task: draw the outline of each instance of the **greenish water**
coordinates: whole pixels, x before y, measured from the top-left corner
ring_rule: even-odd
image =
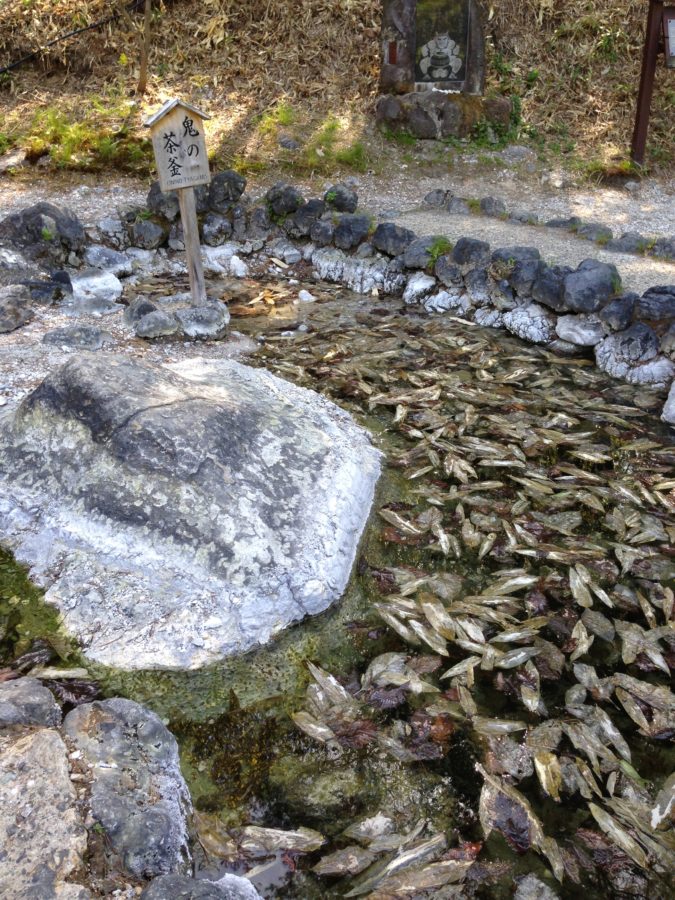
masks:
[[[608,591],[619,587],[656,596],[658,585],[673,587],[672,537],[646,542],[653,549],[635,569],[620,573],[612,547],[631,543],[631,517],[645,512],[669,527],[673,522],[673,498],[652,506],[616,494],[617,483],[638,494],[672,478],[671,434],[653,414],[662,398],[649,391],[615,383],[584,365],[560,361],[508,337],[439,319],[417,319],[374,307],[373,301],[341,295],[303,310],[312,331],[283,335],[257,320],[252,327],[269,338],[253,362],[331,397],[371,430],[387,461],[348,589],[340,604],[280,635],[270,646],[195,672],[119,672],[86,663],[59,630],[58,618],[7,553],[0,550],[0,665],[25,652],[36,638],[48,639],[66,664],[86,665],[107,696],[125,696],[147,705],[161,716],[179,740],[183,770],[193,795],[204,841],[210,832],[253,824],[291,829],[307,825],[328,837],[325,851],[302,856],[277,854],[253,880],[266,898],[342,898],[354,885],[354,878],[321,878],[309,870],[326,852],[345,846],[344,829],[383,810],[403,833],[425,819],[429,830],[446,834],[450,847],[484,840],[477,810],[483,784],[474,764],[495,757],[494,746],[465,719],[458,719],[440,757],[401,763],[373,741],[343,740],[339,747],[319,744],[295,727],[290,715],[305,707],[309,660],[336,677],[357,697],[367,663],[383,652],[403,651],[415,658],[434,655],[430,647],[411,647],[382,622],[374,607],[395,592],[391,572],[461,575],[464,596],[479,594],[502,571],[520,567],[540,580],[532,594],[546,593],[544,614],[564,630],[564,616],[576,615],[567,579],[570,566],[580,559]],[[623,896],[600,866],[556,885],[544,858],[531,849],[519,856],[496,829],[483,846],[478,862],[486,867],[466,896],[512,897],[514,876],[534,871],[563,898]],[[482,717],[524,720],[531,729],[548,718],[568,722],[564,693],[576,683],[568,660],[561,678],[541,684],[547,712],[543,718],[524,708],[512,684],[480,670],[470,693]],[[596,828],[579,793],[553,803],[531,774],[516,783],[551,836],[570,853],[579,828]],[[611,703],[611,718],[630,743],[633,764],[654,794],[674,767],[671,741],[642,736],[618,702]],[[596,641],[582,660],[604,677],[620,670],[658,686],[668,683],[661,673],[623,665],[619,640]],[[399,722],[407,729],[426,713],[430,697],[410,694],[396,710],[367,711],[366,725],[385,731]],[[438,509],[441,532],[456,541],[446,553],[436,533],[407,534],[390,523],[392,513],[406,522],[416,522]],[[248,871],[255,862],[203,854],[197,844],[196,859],[201,872]],[[480,450],[480,441],[500,441],[505,458],[524,461],[515,481]],[[626,896],[665,897],[661,877],[626,891]],[[549,624],[543,633],[569,656],[574,647]],[[578,514],[573,528],[555,532],[552,514]],[[609,617],[622,617],[648,628],[640,609],[606,612]],[[491,528],[500,532],[492,550],[480,552]],[[474,475],[453,467],[453,459],[472,462]],[[537,616],[532,606],[517,611],[516,621]],[[469,654],[450,646],[450,666]],[[503,537],[516,525],[520,530],[510,544]]]

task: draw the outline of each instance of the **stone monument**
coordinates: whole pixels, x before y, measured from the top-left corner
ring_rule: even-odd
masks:
[[[477,122],[494,116],[495,104],[482,98],[485,73],[485,52],[480,8],[477,0],[383,0],[382,53],[380,84],[383,95],[378,102],[377,120],[391,127],[408,131],[418,138],[466,137]],[[504,125],[508,124],[509,101],[504,102],[500,111]]]

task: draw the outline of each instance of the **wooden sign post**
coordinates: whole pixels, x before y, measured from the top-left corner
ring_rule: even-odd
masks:
[[[144,123],[150,128],[161,190],[165,192],[176,191],[178,196],[186,251],[189,280],[193,305],[204,305],[207,301],[201,256],[194,190],[195,186],[209,183],[211,179],[205,141],[203,121],[209,117],[193,105],[174,99],[164,104],[161,109]]]
[[[631,157],[634,162],[641,165],[644,160],[652,97],[658,56],[661,51],[666,54],[666,64],[669,68],[675,66],[675,53],[671,46],[670,31],[675,41],[675,7],[666,7],[663,0],[649,0],[649,10],[648,14],[636,116],[631,148]]]

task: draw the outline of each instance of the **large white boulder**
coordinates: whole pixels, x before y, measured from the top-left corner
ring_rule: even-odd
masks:
[[[0,538],[46,590],[46,600],[61,611],[65,627],[78,638],[88,659],[119,668],[196,668],[262,644],[291,623],[324,610],[344,593],[379,473],[379,454],[348,414],[317,394],[233,361],[192,360],[169,367],[151,366],[112,354],[81,354],[50,375],[15,411],[0,418]]]

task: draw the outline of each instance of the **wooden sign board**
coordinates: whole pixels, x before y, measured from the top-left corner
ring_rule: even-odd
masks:
[[[211,179],[203,123],[208,117],[194,106],[177,100],[167,102],[146,124],[151,130],[152,141],[161,190],[165,192],[209,183]]]

